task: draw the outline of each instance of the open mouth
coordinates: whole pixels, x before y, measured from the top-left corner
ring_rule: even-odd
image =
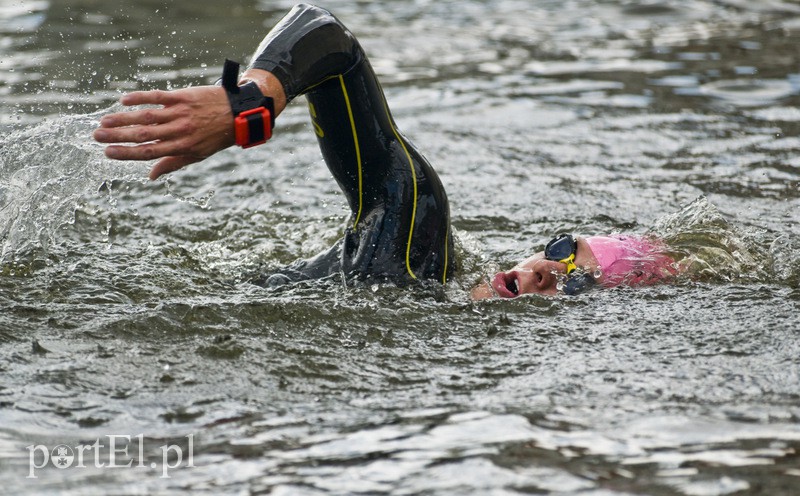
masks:
[[[516,272],[509,273],[498,273],[495,277],[492,283],[492,286],[499,296],[506,298],[513,298],[519,296],[520,293],[519,282]]]

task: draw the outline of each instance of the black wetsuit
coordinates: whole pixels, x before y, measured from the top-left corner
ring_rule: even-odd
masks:
[[[361,46],[343,24],[328,11],[310,5],[298,5],[278,23],[259,46],[250,67],[270,71],[282,83],[288,102],[300,95],[306,95],[314,128],[326,163],[347,198],[352,214],[343,238],[329,250],[309,260],[301,260],[274,274],[260,277],[259,284],[273,285],[288,281],[319,278],[340,272],[350,277],[376,277],[400,282],[418,279],[433,279],[444,283],[452,272],[454,253],[447,198],[438,176],[428,162],[398,130],[389,111],[382,89]]]

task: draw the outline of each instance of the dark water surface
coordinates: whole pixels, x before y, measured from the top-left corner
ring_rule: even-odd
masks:
[[[402,1],[325,3],[359,36],[379,74],[399,125],[432,161],[448,189],[463,269],[446,287],[401,288],[330,280],[267,290],[239,282],[243,273],[316,254],[339,237],[346,215],[345,203],[323,164],[302,101],[283,114],[275,140],[257,149],[225,151],[162,182],[146,183],[147,164],[111,163],[88,136],[122,91],[203,84],[216,79],[225,56],[244,60],[290,2],[0,0],[0,481],[3,494],[513,494],[800,495],[800,55],[800,3],[785,1]],[[525,297],[512,301],[469,302],[466,290],[485,273],[508,266],[540,248],[555,233],[647,232],[652,229],[696,255],[694,276],[668,286],[595,292],[572,298]],[[105,447],[82,452],[85,466],[57,467],[57,447],[64,444],[74,454],[99,440]],[[108,468],[110,436],[116,436],[116,464],[131,468]],[[41,466],[47,450],[54,460],[31,475],[30,452]],[[173,468],[164,476],[163,452]]]

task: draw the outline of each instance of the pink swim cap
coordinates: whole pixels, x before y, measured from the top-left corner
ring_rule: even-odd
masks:
[[[593,236],[585,239],[598,262],[604,277],[602,284],[607,287],[622,285],[634,286],[655,284],[677,274],[679,271],[673,259],[665,253],[666,247],[662,241],[649,237],[612,235],[610,236]]]

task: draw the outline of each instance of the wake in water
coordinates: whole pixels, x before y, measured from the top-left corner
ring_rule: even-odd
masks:
[[[110,108],[86,115],[63,116],[53,120],[47,120],[35,126],[8,133],[0,139],[0,263],[13,262],[35,253],[40,255],[47,254],[48,246],[55,240],[59,228],[74,222],[75,212],[89,195],[96,195],[102,190],[110,193],[111,182],[115,180],[144,181],[146,166],[110,160],[103,155],[103,147],[92,139],[91,134],[101,116],[110,111],[121,111],[123,106],[115,105]]]
[[[687,277],[694,280],[780,282],[790,284],[798,278],[798,254],[788,233],[778,236],[762,230],[751,229],[746,231],[725,219],[718,209],[704,197],[700,197],[676,213],[661,217],[649,233],[664,239],[670,248],[670,255],[680,263]]]

